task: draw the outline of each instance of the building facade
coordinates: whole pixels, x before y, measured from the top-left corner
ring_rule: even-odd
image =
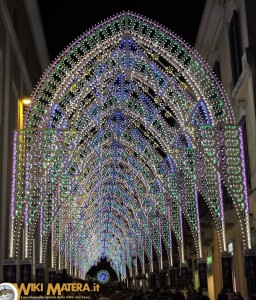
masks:
[[[256,27],[255,21],[256,5],[255,1],[249,0],[208,0],[206,3],[195,46],[196,50],[200,53],[214,71],[219,80],[222,84],[228,96],[231,100],[237,123],[243,129],[247,184],[250,207],[250,216],[252,239],[252,247],[255,251],[256,204],[255,199],[256,193],[255,189],[256,185],[256,133],[255,110],[256,88],[255,66]],[[229,197],[224,198],[225,208],[225,215],[227,246],[227,250],[232,256],[232,266],[233,290],[241,292],[245,297],[247,294],[247,285],[244,274],[245,269],[241,244],[241,236],[238,229],[239,220],[234,214],[234,210]],[[213,267],[212,271],[208,276],[208,282],[210,298],[215,299],[222,286],[222,279],[219,275],[220,258],[220,254],[215,246],[215,232],[213,232],[213,238],[209,245],[205,247],[205,256],[207,260],[207,250],[212,253]]]
[[[2,0],[0,3],[0,140],[0,208],[0,283],[3,279],[3,268],[4,260],[7,256],[8,249],[7,244],[9,225],[10,201],[11,187],[13,131],[21,126],[22,118],[28,103],[20,101],[25,97],[30,96],[33,88],[39,80],[41,75],[48,65],[49,61],[47,49],[42,28],[39,10],[36,1],[24,0],[26,1],[8,0],[9,1]],[[19,112],[20,118],[17,117]]]

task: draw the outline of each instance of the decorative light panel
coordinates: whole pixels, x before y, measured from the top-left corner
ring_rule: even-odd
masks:
[[[13,172],[11,219],[10,257],[16,257],[22,228],[24,227],[26,259],[32,256],[32,237],[38,234],[40,243],[40,263],[45,263],[47,255],[51,256],[51,267],[75,269],[77,274],[83,275],[102,257],[109,259],[118,276],[126,277],[126,266],[137,275],[139,263],[145,273],[145,255],[149,261],[150,271],[155,270],[153,252],[157,255],[159,269],[163,268],[163,246],[167,250],[169,267],[173,265],[173,235],[177,240],[180,263],[184,263],[186,257],[183,233],[184,218],[190,228],[198,258],[202,258],[199,209],[199,194],[204,198],[213,217],[218,235],[221,249],[225,251],[225,226],[223,205],[222,184],[226,185],[240,219],[245,250],[251,247],[249,232],[249,213],[241,132],[235,124],[230,103],[215,76],[200,56],[176,35],[151,21],[132,13],[122,13],[107,20],[81,36],[64,50],[46,72],[32,95],[32,103],[28,111],[24,129],[14,133]],[[46,252],[50,235],[51,253]]]

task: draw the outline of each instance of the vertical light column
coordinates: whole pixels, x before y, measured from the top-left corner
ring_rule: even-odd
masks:
[[[239,132],[240,146],[241,155],[242,169],[243,184],[244,194],[245,214],[245,221],[246,229],[245,227],[246,232],[247,246],[248,250],[252,248],[251,237],[251,233],[250,218],[249,213],[250,215],[249,206],[248,192],[247,183],[246,172],[245,167],[244,148],[243,136],[242,129],[241,127],[238,127]]]
[[[153,274],[154,270],[153,255],[153,246],[152,239],[150,239],[150,245],[151,259],[150,270]]]
[[[58,216],[58,220],[57,218],[58,222],[58,270],[61,270],[61,246],[60,233],[62,230],[60,219],[62,218],[61,214],[61,210],[60,209]],[[57,210],[60,206],[60,185],[58,182],[57,189]]]
[[[28,250],[28,222],[29,216],[28,218],[29,213],[29,209],[28,205],[29,201],[29,182],[30,178],[29,173],[30,169],[29,164],[29,154],[27,151],[27,146],[26,149],[26,160],[25,167],[26,165],[25,182],[25,202],[26,200],[24,215],[24,244],[25,242],[24,248],[25,246],[24,253],[25,259],[29,257]]]
[[[142,274],[146,274],[145,265],[145,247],[144,249],[145,245],[145,238],[143,230],[141,230],[141,234],[142,250],[143,261],[142,264]]]
[[[31,167],[29,164],[29,156],[28,147],[26,147],[27,139],[27,134],[29,133],[26,133],[25,140],[25,149],[22,148],[20,151],[26,151],[25,156],[25,199],[26,205],[25,203],[24,220],[24,259],[29,258],[31,254],[29,250],[29,234],[28,230],[29,224],[29,190],[30,186],[29,186],[31,178],[30,177],[30,171]],[[23,127],[23,124],[24,112],[30,104],[31,100],[27,98],[23,98],[25,99],[19,99],[18,102],[18,128],[20,131]],[[13,228],[13,226],[11,223],[11,227]],[[14,175],[15,173],[16,175],[16,169],[15,171]]]
[[[222,184],[221,179],[221,175],[219,171],[217,171],[218,183],[219,204],[220,205],[221,225],[221,238],[220,240],[222,241],[221,250],[225,252],[226,252],[227,248],[226,247],[226,240],[225,221],[224,208],[223,197]],[[224,142],[223,140],[223,136],[221,130],[218,130],[217,143],[218,148],[217,161],[217,165],[219,169],[221,166],[222,153],[221,152],[221,146]],[[219,236],[218,230],[217,233]]]
[[[55,263],[54,254],[54,230],[55,226],[54,225],[54,221],[51,226],[51,268],[54,268]]]
[[[226,247],[226,239],[225,224],[224,207],[223,200],[223,196],[221,180],[221,176],[218,170],[217,174],[218,180],[218,186],[219,202],[220,206],[221,222],[221,231],[222,247],[222,251],[226,252],[227,248]],[[219,234],[218,231],[217,234]]]
[[[138,276],[138,268],[137,257],[136,255],[135,261],[136,259],[135,266],[135,276]]]
[[[40,209],[39,226],[39,263],[42,264],[43,262],[43,204]]]
[[[142,274],[145,275],[145,261],[144,256],[145,258],[145,252],[143,247],[142,254],[143,252],[142,256],[143,254],[142,267]]]
[[[163,260],[162,245],[162,229],[161,218],[162,217],[158,216],[158,220],[159,232],[159,238],[160,254],[160,270],[164,269],[163,268]]]
[[[126,264],[124,264],[123,273],[124,278],[127,279],[126,266]]]
[[[183,230],[182,213],[182,209],[181,205],[182,207],[181,203],[179,207],[180,221],[180,246],[181,260],[181,264],[185,264],[185,260],[184,247],[184,239]]]
[[[76,259],[76,255],[74,255],[74,277],[78,276],[77,275],[77,268]]]
[[[200,219],[199,213],[198,200],[198,192],[196,183],[194,184],[195,198],[195,202],[196,216],[197,224],[198,234],[197,232],[198,238],[198,251],[199,259],[202,258],[202,247],[201,236]]]
[[[66,231],[65,229],[64,236],[64,269],[67,269],[67,244],[66,246],[67,240],[66,235]]]
[[[52,196],[51,211],[52,222],[51,227],[51,268],[54,268],[55,266],[55,260],[54,245],[55,231],[54,214],[55,206],[55,202],[54,195]]]
[[[168,218],[169,234],[169,241],[170,245],[169,252],[169,260],[170,266],[168,267],[172,267],[173,265],[173,259],[172,244],[172,234],[171,219],[171,208],[169,204],[167,208]]]
[[[10,235],[9,244],[9,258],[13,258],[14,256],[14,247],[13,243],[14,235],[14,229],[15,209],[15,203],[16,183],[16,178],[17,150],[17,140],[18,132],[16,131],[14,131],[13,140],[13,153],[12,164],[13,162],[12,169],[12,181],[11,200],[10,219],[10,232],[9,237]]]
[[[72,235],[70,234],[71,232],[71,224],[70,223],[69,228],[68,232],[69,230],[69,236],[68,234],[69,238],[69,273],[72,277]]]
[[[25,206],[25,210],[24,227],[24,244],[25,242],[24,248],[25,246],[24,253],[25,251],[24,256],[25,259],[28,258],[28,204],[27,202]]]
[[[72,261],[70,257],[69,262],[69,273],[72,277],[73,274],[72,273]]]
[[[179,203],[178,208],[179,218],[180,240],[180,261],[181,264],[185,264],[185,260],[184,245],[184,240],[183,225],[182,208],[183,204],[184,192],[182,179],[180,175],[178,175],[178,182],[179,196],[178,201]]]
[[[60,238],[58,241],[58,270],[61,270],[61,251],[60,242]]]

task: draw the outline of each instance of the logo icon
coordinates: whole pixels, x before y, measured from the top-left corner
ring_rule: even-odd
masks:
[[[18,300],[18,292],[16,288],[13,284],[9,283],[1,283],[0,286],[0,299],[3,300]]]
[[[104,270],[100,270],[97,274],[97,281],[102,284],[103,284],[107,283],[110,279],[110,276],[108,271]]]

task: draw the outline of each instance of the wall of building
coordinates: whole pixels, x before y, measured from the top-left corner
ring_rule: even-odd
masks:
[[[251,185],[248,188],[251,216],[251,226],[255,228],[256,222],[256,207],[255,203],[256,173],[256,135],[255,106],[255,58],[256,34],[256,25],[255,21],[256,5],[255,1],[241,0],[207,0],[195,46],[196,49],[213,69],[216,61],[219,61],[221,82],[232,104],[237,124],[245,115],[246,122],[250,176]],[[233,242],[234,247],[233,260],[237,289],[245,296],[247,292],[245,279],[242,246],[242,241],[238,218],[235,214],[232,206],[227,205],[225,209],[226,233],[227,242]],[[235,10],[238,14],[238,19],[241,50],[242,71],[238,79],[234,84],[232,74],[231,44],[229,36],[229,30]],[[213,259],[213,278],[215,289],[215,299],[222,286],[219,276],[219,271],[220,255],[214,241],[211,246],[214,254]]]
[[[41,75],[49,63],[48,55],[36,1],[22,0],[2,0],[0,3],[0,140],[0,219],[0,283],[3,279],[3,267],[4,259],[7,255],[8,249],[7,238],[8,240],[8,219],[10,206],[11,192],[12,158],[12,144],[13,130],[17,129],[18,103],[18,99],[30,96],[32,89],[39,80]],[[32,23],[33,17],[37,22]]]

